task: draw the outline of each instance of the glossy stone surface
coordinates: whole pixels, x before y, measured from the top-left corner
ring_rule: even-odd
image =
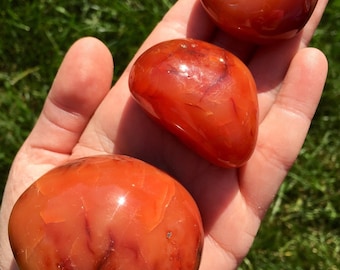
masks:
[[[129,84],[132,95],[146,112],[154,119],[175,135],[188,146],[213,164],[224,167],[237,167],[243,165],[250,157],[254,149],[257,137],[258,127],[258,107],[256,86],[252,75],[248,69],[236,56],[221,48],[205,42],[191,39],[180,39],[168,41],[158,44],[147,51],[137,60],[131,70]]]
[[[123,156],[100,156],[77,160],[48,172],[27,189],[16,203],[10,218],[9,233],[12,250],[21,269],[108,269],[115,270],[148,269],[153,270],[166,269],[170,270],[183,269],[192,270],[198,268],[203,240],[203,232],[200,215],[195,203],[187,191],[171,177],[155,168],[141,161]]]
[[[259,43],[266,43],[294,37],[301,30],[308,20],[313,12],[318,0],[200,0],[208,13],[218,26],[225,31],[241,39]]]

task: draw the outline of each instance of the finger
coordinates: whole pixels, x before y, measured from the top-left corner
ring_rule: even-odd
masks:
[[[317,27],[328,1],[326,0],[319,0],[311,18],[306,25],[303,31],[295,38],[277,43],[270,46],[260,47],[249,63],[249,67],[256,81],[259,94],[260,122],[265,117],[273,103],[281,86],[281,83],[285,75],[290,64],[291,60],[298,50],[307,46]]]
[[[13,163],[6,186],[4,197],[4,202],[10,206],[6,209],[10,210],[13,204],[26,187],[52,167],[59,164],[69,157],[73,147],[76,143],[93,112],[103,98],[109,90],[112,78],[112,58],[109,52],[101,42],[92,38],[85,38],[78,41],[70,48],[63,61],[57,74],[45,103],[41,114],[36,124],[31,133],[19,151]]]
[[[256,53],[251,61],[248,65],[254,77],[256,84],[258,93],[259,113],[259,123],[263,120],[274,102],[286,73],[292,59],[298,50],[301,37],[301,34],[299,36],[289,40],[283,41],[277,44],[260,48]]]
[[[280,185],[297,156],[303,144],[311,122],[321,96],[322,91],[327,75],[327,61],[325,57],[319,50],[311,48],[306,48],[299,51],[293,59],[278,95],[268,114],[260,125],[258,141],[255,152],[240,174],[241,179],[240,186],[243,196],[249,204],[260,215],[264,214],[275,195]]]
[[[310,19],[304,28],[301,43],[301,47],[307,47],[314,34],[315,30],[319,24],[325,9],[328,3],[328,0],[319,0],[312,15]]]
[[[165,15],[157,26],[143,44],[137,54],[136,57],[148,48],[162,41],[186,37],[204,40],[208,40],[214,34],[214,30],[216,27],[203,8],[200,1],[192,0],[179,0]]]
[[[240,59],[247,59],[252,52],[255,46],[244,41],[242,41],[225,33],[217,27],[203,7],[200,1],[187,0],[187,1],[180,0],[176,3],[157,26],[148,38],[143,44],[133,60],[134,60],[144,51],[157,43],[167,40],[179,38],[190,38],[208,41],[226,49],[237,55]]]
[[[96,108],[108,91],[112,80],[113,64],[111,55],[106,46],[94,38],[83,38],[75,43],[70,49],[66,55],[57,74],[40,116],[34,128],[17,155],[12,166],[4,194],[0,218],[0,237],[5,240],[0,242],[0,269],[11,269],[15,267],[7,235],[7,226],[10,213],[15,201],[28,185],[53,166],[67,159],[83,130]]]
[[[40,116],[33,130],[28,139],[27,143],[30,147],[64,155],[69,155],[95,110],[109,90],[112,82],[113,64],[112,57],[105,45],[98,40],[93,38],[83,38],[75,43],[70,49],[66,55],[53,83],[51,90],[47,98]]]

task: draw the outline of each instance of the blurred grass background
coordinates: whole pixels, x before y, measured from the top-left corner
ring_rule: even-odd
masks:
[[[74,41],[83,36],[96,36],[107,44],[115,58],[116,68],[116,78],[121,73],[141,43],[175,0],[131,0],[117,1],[101,0],[95,1],[63,0],[59,1],[45,0],[16,1],[0,0],[0,198],[4,187],[10,165],[18,149],[30,131],[42,107],[44,100],[65,52]],[[324,51],[328,58],[330,66],[328,79],[322,99],[305,144],[295,165],[282,186],[260,230],[253,247],[239,269],[340,269],[340,142],[339,138],[340,128],[340,0],[330,0],[322,22],[311,44]]]

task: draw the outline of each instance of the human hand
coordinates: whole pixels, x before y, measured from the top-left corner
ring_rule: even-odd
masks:
[[[68,52],[59,70],[36,125],[18,153],[12,165],[2,203],[0,217],[0,269],[16,269],[15,264],[8,240],[7,229],[9,215],[14,203],[23,191],[35,180],[47,171],[71,159],[90,155],[119,153],[133,156],[144,160],[166,171],[180,181],[192,194],[200,208],[206,234],[201,265],[200,269],[235,269],[247,253],[252,244],[263,217],[288,171],[300,151],[321,95],[327,72],[327,62],[323,54],[318,50],[306,47],[316,28],[328,0],[320,0],[312,17],[301,34],[294,39],[269,46],[258,46],[236,40],[217,30],[200,6],[199,1],[191,0],[179,0],[159,24],[142,46],[136,56],[154,44],[169,39],[188,37],[202,39],[219,45],[232,51],[247,63],[255,78],[258,88],[260,123],[258,140],[254,154],[246,165],[239,169],[226,169],[215,167],[193,153],[147,117],[137,104],[131,99],[128,87],[128,80],[130,65],[110,91],[113,67],[111,54],[101,42],[92,38],[84,38],[75,43]]]

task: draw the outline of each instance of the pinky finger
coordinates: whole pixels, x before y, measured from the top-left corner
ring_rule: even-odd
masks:
[[[293,59],[291,63],[276,100],[265,118],[260,125],[258,141],[255,151],[251,159],[241,171],[240,185],[243,195],[246,199],[251,207],[255,210],[256,214],[262,217],[268,208],[281,184],[298,155],[304,142],[320,99],[327,75],[327,61],[323,53],[316,49],[312,48],[306,48],[299,51]]]

